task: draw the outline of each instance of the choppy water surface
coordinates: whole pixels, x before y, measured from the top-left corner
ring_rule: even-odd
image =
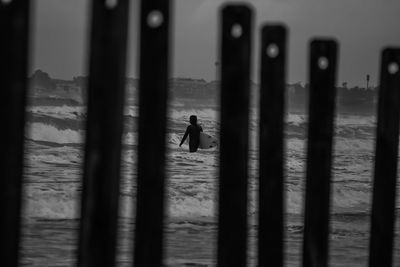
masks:
[[[26,138],[24,200],[24,211],[22,264],[29,266],[71,266],[75,261],[81,185],[80,179],[83,154],[85,108],[79,105],[69,105],[68,102],[48,105],[43,99],[39,105],[33,105],[28,109],[29,117]],[[215,108],[204,106],[171,106],[168,121],[168,147],[167,166],[168,170],[166,244],[165,262],[167,266],[211,266],[215,264],[216,234],[216,205],[218,149],[203,150],[198,153],[187,153],[188,147],[178,147],[190,115],[196,114],[205,132],[218,137],[218,113]],[[331,253],[331,266],[366,266],[369,234],[369,215],[370,209],[375,120],[375,116],[340,114],[336,120],[335,151],[332,192]],[[287,255],[287,266],[299,266],[303,229],[303,196],[307,116],[301,113],[289,113],[286,120],[287,150],[287,176],[285,186],[287,209],[286,241]],[[138,107],[128,105],[125,110],[125,125],[122,168],[120,223],[120,237],[118,251],[118,266],[129,266],[132,261],[133,220],[135,197],[135,175]],[[249,182],[250,200],[249,262],[254,265],[256,256],[255,247],[257,226],[255,222],[257,177],[257,113],[253,110],[251,116],[250,178]],[[400,249],[396,244],[395,261],[400,264]],[[396,223],[396,241],[399,233],[399,223]]]

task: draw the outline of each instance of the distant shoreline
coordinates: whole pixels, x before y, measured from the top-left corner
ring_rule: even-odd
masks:
[[[40,102],[39,99],[45,97],[54,98],[54,104],[57,104],[57,98],[70,99],[72,103],[81,104],[85,103],[87,84],[87,77],[81,76],[75,77],[71,80],[67,80],[53,79],[45,72],[38,70],[29,78],[30,86],[30,98],[36,99],[35,102]],[[202,79],[180,78],[173,78],[169,80],[170,85],[169,98],[175,105],[181,104],[187,106],[218,106],[219,102],[219,96],[218,91],[219,85],[219,81],[214,81],[208,82]],[[377,96],[378,87],[373,87],[368,89],[357,87],[347,88],[344,82],[342,87],[337,87],[337,112],[341,113],[374,114],[376,110]],[[286,94],[287,98],[286,104],[290,112],[304,112],[308,109],[307,105],[308,95],[308,84],[295,83],[286,85],[287,90]],[[138,79],[130,78],[126,78],[126,96],[130,104],[137,104]],[[251,100],[252,106],[258,105],[258,96],[259,86],[251,81]]]

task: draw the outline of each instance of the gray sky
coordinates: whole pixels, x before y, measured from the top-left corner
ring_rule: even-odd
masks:
[[[258,78],[258,37],[260,25],[266,22],[282,22],[289,27],[288,82],[307,81],[308,73],[308,44],[311,37],[335,37],[340,43],[340,51],[338,85],[345,81],[352,85],[365,86],[365,75],[370,73],[372,85],[377,84],[381,49],[386,46],[400,46],[400,0],[247,0],[255,9],[254,47],[253,52],[254,59],[253,78],[256,82]],[[32,59],[32,70],[39,68],[49,73],[52,77],[69,79],[87,73],[86,66],[89,5],[89,0],[36,0],[33,12]],[[219,6],[226,0],[174,0],[172,76],[177,77],[203,78],[207,80],[215,80],[215,70],[214,63],[217,59],[218,43],[218,23],[217,16]],[[137,77],[137,30],[138,0],[131,0],[131,13],[128,76]]]

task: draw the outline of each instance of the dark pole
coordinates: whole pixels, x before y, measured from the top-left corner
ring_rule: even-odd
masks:
[[[140,46],[139,119],[139,131],[137,189],[137,198],[134,261],[134,267],[157,267],[162,266],[163,252],[163,230],[165,198],[165,172],[167,95],[168,89],[169,63],[169,30],[170,4],[168,0],[142,0],[141,4],[140,27]]]
[[[379,95],[378,110],[378,120],[376,134],[376,143],[373,197],[371,223],[370,252],[369,263],[369,267],[388,267],[392,266],[394,232],[396,187],[397,183],[398,154],[399,136],[400,102],[400,74],[399,70],[400,62],[400,49],[385,49],[382,54]]]
[[[333,124],[335,105],[335,88],[337,57],[337,42],[329,40],[314,40],[311,44],[310,67],[309,125],[308,130],[308,140],[307,159],[306,182],[305,215],[303,247],[303,267],[324,267],[328,265],[328,248],[329,224],[330,202],[330,189],[332,157]]]
[[[286,49],[286,29],[282,26],[270,26],[268,25],[262,28],[261,45],[261,73],[260,77],[261,81],[260,92],[260,124],[259,167],[259,223],[258,246],[258,266],[283,266],[283,245],[284,237],[283,233],[284,227],[284,204],[283,187],[284,177],[283,136],[285,105],[285,71]]]
[[[251,48],[252,11],[248,6],[238,5],[229,5],[222,9],[222,22],[221,66],[221,106],[220,117],[221,121],[220,138],[220,179],[219,183],[218,260],[218,267],[246,266],[247,230],[247,206],[248,152],[248,143],[250,72]]]
[[[9,3],[0,2],[0,39],[0,99],[2,103],[0,106],[0,120],[2,124],[0,139],[0,208],[1,212],[0,221],[0,252],[1,266],[8,267],[18,266],[21,221],[20,217],[21,209],[21,196],[23,165],[23,152],[26,96],[27,90],[29,34],[29,23],[30,1],[22,0],[15,0]]]
[[[126,62],[127,33],[128,21],[129,0],[119,0],[115,6],[107,6],[108,2],[101,0],[92,0],[92,15],[89,72],[88,89],[88,103],[83,184],[80,235],[78,257],[78,266],[86,267],[115,266],[117,233],[121,147],[121,140],[123,129],[123,111],[125,92]]]

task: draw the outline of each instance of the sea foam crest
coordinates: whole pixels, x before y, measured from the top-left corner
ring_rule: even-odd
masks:
[[[26,138],[35,141],[41,141],[54,143],[61,144],[79,144],[83,143],[84,132],[80,130],[76,131],[71,129],[59,129],[55,126],[41,123],[30,123],[27,125]]]
[[[215,121],[218,117],[218,113],[215,109],[209,108],[203,108],[199,109],[192,109],[176,110],[178,109],[173,110],[168,114],[169,118],[176,120],[181,120],[185,122],[188,122],[191,115],[196,115],[198,118],[199,122],[201,122],[211,120]]]
[[[63,119],[75,119],[78,117],[85,115],[86,111],[86,109],[82,106],[69,106],[63,105],[65,106],[32,106],[28,107],[27,111],[32,113],[36,115],[42,115]]]
[[[31,218],[64,219],[75,219],[79,217],[79,196],[76,192],[70,191],[65,191],[61,192],[53,190],[47,190],[45,191],[37,191],[28,193],[25,197],[24,215]],[[187,219],[192,220],[207,219],[211,219],[217,216],[215,209],[217,205],[216,200],[216,192],[200,192],[190,195],[183,195],[176,192],[169,192],[168,196],[166,209],[169,217],[177,219]],[[332,197],[332,212],[337,214],[346,213],[344,214],[353,213],[357,214],[369,212],[371,194],[366,190],[353,190],[342,188],[338,186],[333,186]],[[299,188],[288,186],[285,193],[286,199],[286,212],[290,214],[302,214],[304,210],[304,194]],[[134,217],[135,211],[135,195],[121,195],[120,208],[120,216],[126,218],[130,218]],[[257,212],[257,204],[254,197],[249,200],[249,215],[253,214]],[[399,200],[396,207],[400,207]]]
[[[78,195],[75,190],[67,190],[59,191],[51,189],[41,190],[36,189],[32,188],[27,188],[26,192],[24,195],[24,211],[23,215],[29,218],[59,219],[76,219],[79,217],[78,212]]]

